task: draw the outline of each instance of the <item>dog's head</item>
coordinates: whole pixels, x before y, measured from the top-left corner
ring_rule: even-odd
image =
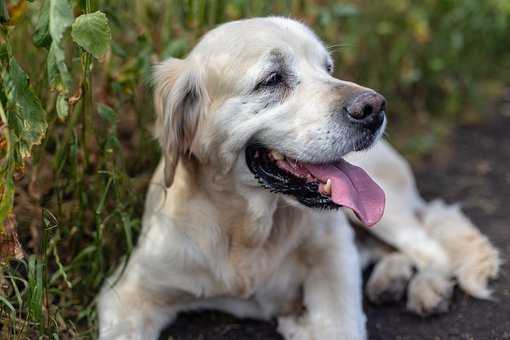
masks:
[[[155,70],[156,88],[156,108],[158,112],[158,134],[164,153],[166,186],[172,185],[177,162],[184,157],[194,157],[199,165],[229,176],[235,176],[238,185],[261,186],[274,192],[289,195],[306,206],[324,208],[351,207],[367,225],[374,224],[381,217],[384,206],[384,194],[365,172],[341,159],[348,153],[370,147],[382,134],[385,124],[385,99],[375,91],[350,82],[337,79],[332,76],[333,62],[327,50],[317,37],[305,26],[293,20],[282,18],[254,18],[225,24],[209,32],[184,60],[170,59],[158,65]]]

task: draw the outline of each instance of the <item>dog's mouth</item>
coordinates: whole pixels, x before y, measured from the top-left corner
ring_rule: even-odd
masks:
[[[327,209],[336,209],[340,207],[346,207],[351,209],[365,225],[372,226],[380,220],[384,212],[385,198],[384,192],[370,177],[365,171],[358,167],[353,165],[342,159],[336,162],[320,164],[314,164],[297,161],[278,152],[256,144],[249,144],[246,149],[246,158],[247,166],[262,186],[272,192],[285,194],[293,196],[301,203],[309,207]]]

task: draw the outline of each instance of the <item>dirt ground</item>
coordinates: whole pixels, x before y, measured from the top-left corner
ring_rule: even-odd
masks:
[[[484,122],[458,127],[433,155],[424,158],[415,165],[419,189],[427,199],[442,197],[448,202],[460,202],[464,210],[501,251],[503,259],[507,259],[510,254],[510,158],[510,102],[506,102],[500,113],[488,116]],[[510,263],[505,263],[501,269],[500,278],[491,285],[495,292],[493,301],[484,301],[471,298],[458,290],[454,294],[449,313],[441,316],[426,318],[420,318],[405,311],[405,302],[381,307],[365,302],[365,309],[368,319],[369,339],[374,340],[438,340],[451,339],[474,340],[495,340],[510,339]],[[276,322],[269,323],[252,320],[240,320],[225,314],[214,312],[198,312],[181,315],[175,323],[163,333],[161,339],[186,340],[220,340],[233,339],[238,340],[265,339],[270,340],[283,339],[275,332]]]

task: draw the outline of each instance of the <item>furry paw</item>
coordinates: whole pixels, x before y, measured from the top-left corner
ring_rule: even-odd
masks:
[[[491,292],[488,287],[489,280],[497,277],[501,262],[498,250],[494,247],[486,236],[482,234],[474,224],[462,212],[458,206],[448,206],[443,202],[438,200],[430,203],[423,212],[423,223],[425,228],[431,235],[434,238],[440,242],[447,252],[460,287],[468,294],[478,298],[489,298]]]
[[[409,258],[403,254],[399,253],[394,253],[384,257],[382,260],[377,263],[366,285],[366,292],[368,297],[371,302],[379,304],[398,301],[402,298],[406,290],[409,281],[412,275],[413,271],[411,262]]]
[[[491,291],[488,287],[489,280],[495,279],[497,278],[501,261],[499,256],[499,252],[486,240],[484,240],[485,246],[479,248],[480,252],[474,256],[470,256],[470,259],[461,264],[455,272],[461,288],[467,293],[478,298],[490,298]]]
[[[282,335],[285,340],[314,340],[308,329],[299,318],[287,316],[285,317],[278,317],[278,326],[277,331]]]
[[[349,326],[349,322],[341,322],[341,320],[326,318],[324,321],[322,317],[309,319],[309,315],[306,314],[300,317],[293,317],[287,316],[278,318],[278,326],[277,331],[282,335],[285,340],[366,340],[365,317],[363,317],[363,322],[359,324],[352,324]]]
[[[425,270],[418,273],[411,281],[408,288],[407,297],[408,298],[407,305],[408,310],[422,316],[427,316],[435,314],[444,313],[448,311],[453,289],[453,283],[450,279],[439,272]]]
[[[454,264],[456,268],[454,272],[460,287],[468,294],[475,297],[485,299],[490,298],[491,291],[488,287],[490,280],[497,278],[501,262],[498,250],[495,248],[485,236],[477,232],[460,235],[458,242],[462,242],[462,248],[453,259]],[[461,253],[465,254],[463,257]]]

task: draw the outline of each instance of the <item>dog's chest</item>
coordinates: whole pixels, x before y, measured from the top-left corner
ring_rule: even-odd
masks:
[[[303,236],[303,231],[301,227],[297,225],[290,227],[286,225],[275,225],[268,239],[261,244],[256,245],[243,243],[235,239],[230,240],[229,259],[229,263],[234,273],[234,289],[237,295],[245,297],[249,297],[257,291],[265,288],[268,282],[278,280],[278,276],[284,272],[288,272],[289,268],[281,268],[290,264],[295,264],[298,256],[298,249]]]

